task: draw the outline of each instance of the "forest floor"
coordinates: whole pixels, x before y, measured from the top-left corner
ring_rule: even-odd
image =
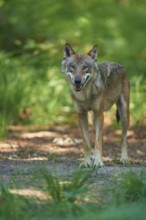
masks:
[[[41,168],[44,167],[51,172],[54,172],[58,176],[65,179],[71,177],[74,172],[78,169],[83,157],[82,143],[81,134],[78,126],[71,127],[67,125],[62,125],[60,126],[40,128],[39,126],[10,126],[8,138],[0,142],[0,179],[11,188],[15,191],[15,187],[20,194],[28,195],[28,196],[32,195],[40,197],[42,192],[38,188],[42,183],[40,178],[35,179],[33,175],[41,173]],[[119,162],[121,149],[120,146],[120,139],[121,133],[120,129],[115,129],[105,124],[104,131],[103,158],[105,167],[99,169],[94,173],[93,182],[96,188],[100,189],[102,186],[106,187],[114,181],[114,176],[132,169],[137,172],[146,171],[146,135],[145,128],[136,128],[128,130],[128,140],[129,146],[128,151],[131,163],[131,166],[125,166]],[[90,129],[92,139],[94,137],[92,128]]]

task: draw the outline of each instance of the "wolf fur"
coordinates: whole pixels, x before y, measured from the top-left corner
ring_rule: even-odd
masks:
[[[121,65],[117,63],[111,62],[107,62],[97,63],[97,48],[96,44],[87,54],[76,53],[72,48],[70,44],[65,44],[64,49],[64,58],[62,62],[62,69],[65,74],[70,87],[71,96],[76,110],[78,114],[79,122],[80,127],[82,132],[84,148],[84,160],[81,165],[86,167],[91,166],[95,166],[100,167],[104,166],[102,158],[102,136],[104,116],[104,112],[110,109],[113,104],[116,104],[117,108],[116,116],[118,121],[121,120],[122,133],[121,144],[121,160],[124,164],[128,162],[127,144],[127,130],[129,126],[129,102],[130,86],[127,74],[125,68]],[[88,123],[88,114],[89,110],[93,112],[93,122],[95,130],[95,144],[92,148],[89,132]]]

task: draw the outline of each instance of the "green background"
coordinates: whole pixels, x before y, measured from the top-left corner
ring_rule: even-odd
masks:
[[[146,121],[145,105],[146,79],[146,0],[92,0],[88,1],[82,0],[40,0],[0,0],[0,64],[1,68],[0,73],[0,115],[1,135],[5,134],[8,125],[13,124],[50,124],[72,122],[74,118],[71,113],[75,112],[70,98],[68,86],[61,71],[60,65],[63,55],[63,45],[67,42],[71,43],[76,51],[88,52],[94,44],[98,44],[99,55],[98,62],[105,60],[119,62],[126,67],[130,78],[131,86],[131,101],[130,105],[131,111],[131,120],[133,125],[144,125]]]

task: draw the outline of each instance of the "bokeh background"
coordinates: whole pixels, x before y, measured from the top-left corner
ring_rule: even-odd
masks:
[[[76,51],[87,52],[94,44],[98,44],[99,56],[98,61],[100,62],[104,60],[115,61],[122,64],[127,68],[131,84],[131,101],[130,105],[131,111],[131,121],[134,126],[146,124],[146,60],[146,0],[91,0],[89,1],[83,0],[0,0],[0,135],[5,136],[9,125],[18,124],[46,124],[71,123],[74,119],[74,110],[69,93],[69,90],[60,66],[63,55],[63,47],[64,43],[68,42],[72,44]]]

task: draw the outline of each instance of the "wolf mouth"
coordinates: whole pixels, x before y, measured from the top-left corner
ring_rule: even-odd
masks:
[[[86,83],[89,78],[89,76],[87,76],[86,80],[82,83],[76,83],[74,84],[75,90],[79,92],[80,91],[81,91],[83,87]]]
[[[75,90],[77,91],[81,91],[81,90],[83,86],[82,84],[74,84]]]

